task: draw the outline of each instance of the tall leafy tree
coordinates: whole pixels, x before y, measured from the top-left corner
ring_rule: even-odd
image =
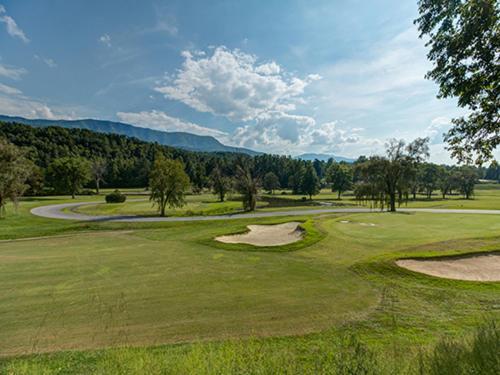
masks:
[[[470,199],[474,194],[474,190],[475,186],[478,181],[478,177],[477,172],[473,167],[469,166],[464,166],[459,169],[458,174],[458,178],[459,188],[460,192],[464,195],[466,199]]]
[[[266,173],[263,179],[262,186],[265,190],[272,194],[273,194],[275,189],[279,189],[280,187],[280,182],[278,177],[275,173],[271,172],[267,172],[269,173]]]
[[[65,157],[56,159],[48,166],[48,173],[49,179],[58,192],[66,193],[70,193],[73,199],[78,192],[82,188],[84,184],[88,182],[90,178],[90,164],[88,160],[80,157]]]
[[[338,195],[338,199],[340,199],[342,193],[348,190],[352,187],[353,175],[353,171],[351,167],[344,163],[338,163],[332,162],[327,170],[326,175],[327,182],[331,183],[332,192],[337,191]]]
[[[254,211],[256,207],[257,198],[258,190],[258,182],[257,178],[253,175],[251,166],[246,162],[240,162],[236,167],[235,188],[242,195],[242,199],[243,205],[245,211]]]
[[[11,200],[15,204],[17,204],[18,199],[25,191],[28,188],[27,181],[30,176],[34,166],[32,162],[25,158],[24,154],[15,146],[0,138],[0,217],[5,216],[5,207],[7,200]]]
[[[189,189],[190,183],[189,177],[184,170],[184,166],[182,162],[177,160],[166,159],[163,154],[159,154],[155,160],[150,174],[149,185],[151,192],[150,200],[154,202],[158,207],[161,217],[165,216],[165,210],[167,205],[171,208],[181,207],[185,205],[185,192]]]
[[[428,138],[419,138],[407,145],[403,140],[398,140],[392,139],[386,145],[386,157],[372,157],[360,165],[362,180],[355,191],[357,199],[369,200],[370,199],[374,200],[380,204],[383,209],[386,202],[391,212],[396,212],[396,203],[402,199],[405,195],[397,193],[405,186],[404,181],[407,177],[408,171],[412,169],[416,163],[421,162],[424,158],[429,156],[428,142]]]
[[[211,174],[211,184],[213,193],[218,196],[220,202],[224,202],[226,194],[230,191],[231,187],[231,179],[223,174],[222,169],[218,164],[213,170]]]
[[[92,177],[95,183],[96,191],[97,194],[101,193],[100,192],[100,184],[105,181],[104,180],[104,176],[106,172],[106,162],[103,158],[100,158],[92,160],[91,165],[91,171]]]
[[[468,109],[469,115],[453,119],[453,126],[445,137],[453,156],[464,162],[471,162],[474,157],[478,164],[492,158],[492,152],[500,143],[500,8],[498,0],[419,0],[418,5],[420,17],[415,20],[422,37],[428,37],[427,44],[430,48],[428,58],[435,66],[428,72],[427,77],[437,82],[440,89],[438,98],[457,97],[459,106]]]
[[[430,199],[434,190],[438,188],[439,181],[440,175],[440,169],[438,165],[430,163],[426,163],[422,165],[421,172],[421,185],[426,194],[428,199]]]
[[[304,174],[303,175],[301,187],[301,191],[309,196],[310,200],[312,200],[312,196],[318,194],[320,191],[320,181],[318,177],[315,169],[312,163],[307,163]]]

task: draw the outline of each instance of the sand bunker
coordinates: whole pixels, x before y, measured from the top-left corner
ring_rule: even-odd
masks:
[[[434,260],[420,260],[410,259],[398,260],[396,264],[409,270],[443,278],[474,281],[500,281],[500,254],[483,254],[479,255],[457,258],[442,258]]]
[[[250,244],[256,246],[277,246],[289,244],[301,240],[303,235],[303,230],[299,227],[300,223],[298,222],[288,222],[288,223],[273,225],[248,225],[249,232],[239,234],[222,236],[215,238],[215,240],[226,243],[239,243]]]

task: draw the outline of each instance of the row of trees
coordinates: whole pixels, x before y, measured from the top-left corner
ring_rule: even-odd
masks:
[[[470,166],[450,167],[424,162],[429,155],[428,139],[418,139],[408,145],[401,141],[392,140],[388,143],[385,156],[361,157],[351,164],[317,160],[310,162],[274,155],[259,155],[254,157],[238,154],[197,153],[178,150],[121,136],[102,134],[74,129],[52,128],[37,129],[22,125],[0,124],[0,133],[7,134],[20,148],[7,141],[2,141],[1,157],[2,167],[0,207],[4,205],[5,199],[12,199],[26,192],[30,194],[67,193],[74,196],[84,188],[95,188],[98,194],[101,186],[128,187],[129,183],[112,185],[107,181],[120,181],[122,177],[116,178],[116,160],[127,156],[132,159],[132,164],[144,168],[134,172],[144,177],[134,180],[134,186],[152,189],[152,200],[157,203],[161,214],[165,214],[165,206],[177,207],[184,204],[184,194],[188,189],[195,193],[208,188],[223,202],[229,191],[237,191],[242,195],[244,208],[248,210],[255,209],[259,188],[271,193],[278,189],[290,189],[295,194],[307,195],[310,199],[319,192],[321,188],[328,187],[338,194],[339,200],[344,192],[351,190],[359,201],[370,201],[394,211],[398,203],[416,197],[417,193],[425,193],[429,199],[435,190],[440,190],[443,198],[452,193],[462,193],[467,198],[471,197],[479,175],[489,175],[498,177],[498,163],[492,163],[488,169],[483,170]],[[88,149],[82,145],[96,149],[94,157],[87,157]],[[75,146],[68,155],[62,151],[68,144]],[[44,135],[53,135],[54,139],[44,138]],[[61,146],[61,140],[66,140],[66,145]],[[131,146],[130,150],[120,148]]]

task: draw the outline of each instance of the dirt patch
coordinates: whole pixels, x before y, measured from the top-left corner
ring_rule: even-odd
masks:
[[[225,243],[240,243],[249,244],[262,247],[267,246],[277,246],[284,245],[296,242],[302,239],[303,231],[299,226],[300,222],[290,222],[276,225],[250,225],[246,227],[250,230],[248,232],[240,234],[230,235],[216,237],[215,240]]]
[[[478,281],[500,281],[500,254],[480,254],[480,255],[457,258],[442,258],[434,260],[423,260],[409,259],[399,260],[395,263],[401,267],[414,271],[438,277],[461,280]]]

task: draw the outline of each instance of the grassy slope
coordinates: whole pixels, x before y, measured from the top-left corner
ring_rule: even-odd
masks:
[[[487,189],[477,189],[474,199],[467,200],[460,196],[452,196],[442,200],[437,194],[430,200],[422,196],[418,196],[416,201],[411,200],[401,205],[401,207],[430,208],[475,209],[500,209],[500,189],[496,189],[486,185]],[[221,203],[216,200],[212,194],[204,194],[187,196],[187,204],[184,208],[167,210],[167,216],[215,215],[228,214],[242,212],[241,202],[236,200],[229,200]],[[143,201],[136,201],[130,200],[122,204],[100,204],[79,207],[74,211],[91,215],[131,215],[154,216],[158,215],[156,208],[152,206],[146,197],[142,197]],[[319,209],[327,207],[321,205],[301,204],[302,195],[277,195],[263,195],[273,199],[272,203],[264,202],[259,202],[258,211],[276,211],[294,209]],[[359,203],[353,199],[352,195],[346,194],[342,200],[337,200],[336,194],[324,189],[320,194],[314,197],[314,201],[331,203],[342,207],[357,206]],[[131,199],[138,199],[137,196],[130,196]],[[102,203],[103,198],[99,198],[98,202]]]
[[[167,346],[151,349],[114,349],[77,353],[64,353],[8,360],[2,364],[16,374],[61,370],[89,372],[108,368],[110,372],[141,372],[178,369],[182,372],[204,371],[209,363],[216,369],[239,356],[255,358],[247,364],[254,370],[265,364],[271,369],[319,361],[322,353],[331,352],[340,332],[354,332],[389,356],[395,351],[404,358],[416,344],[431,342],[441,333],[461,335],[485,316],[499,319],[498,307],[499,283],[479,283],[448,281],[419,275],[394,267],[391,261],[398,256],[417,255],[423,256],[500,249],[500,220],[493,216],[417,214],[412,215],[377,213],[319,219],[319,228],[327,234],[326,238],[310,247],[283,253],[226,251],[206,244],[214,235],[242,230],[248,222],[172,224],[85,224],[37,218],[27,215],[28,208],[42,202],[23,202],[17,216],[11,215],[0,223],[0,237],[9,238],[99,230],[92,234],[81,233],[67,237],[0,243],[0,350],[3,354],[111,346],[153,344],[210,338],[280,335],[301,335],[315,330],[323,333],[277,339],[265,339],[239,344],[225,343]],[[273,353],[263,359],[260,353]],[[372,223],[376,226],[365,226],[360,223]],[[253,222],[274,222],[268,219]]]

